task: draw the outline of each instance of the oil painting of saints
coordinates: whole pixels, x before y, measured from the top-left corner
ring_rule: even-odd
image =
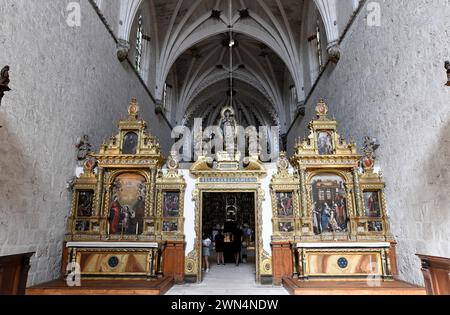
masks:
[[[286,233],[290,233],[294,231],[294,227],[292,223],[293,222],[280,222],[279,225],[279,232]]]
[[[179,197],[179,193],[177,192],[165,192],[164,194],[163,207],[163,216],[166,217],[178,217],[179,213],[180,204]]]
[[[333,154],[334,149],[333,151],[332,137],[330,133],[328,132],[319,132],[317,142],[319,154],[322,155],[329,155]]]
[[[346,201],[346,192],[344,182],[342,178],[338,176],[330,174],[324,174],[313,178],[312,184],[313,216],[313,225],[315,234],[319,235],[323,233],[348,232],[348,215]]]
[[[81,191],[78,193],[77,210],[77,216],[80,217],[88,217],[92,216],[92,212],[93,202],[94,192],[92,191]]]
[[[367,217],[376,218],[380,218],[381,216],[381,211],[379,199],[379,193],[377,192],[364,192],[364,195],[365,213]]]
[[[293,194],[294,193],[291,192],[287,193],[277,193],[277,206],[278,216],[283,217],[289,217],[293,216],[294,212]]]
[[[138,139],[138,135],[137,134],[133,132],[130,132],[126,134],[123,140],[123,144],[122,153],[125,154],[130,154],[128,155],[136,154],[137,152]]]
[[[142,234],[144,225],[145,210],[146,180],[142,175],[131,173],[126,173],[117,176],[112,186],[112,190],[111,194],[112,198],[109,210],[109,233],[112,235],[127,235]]]

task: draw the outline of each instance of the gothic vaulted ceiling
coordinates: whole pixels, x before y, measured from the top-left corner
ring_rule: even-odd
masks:
[[[153,50],[156,55],[155,99],[162,99],[164,83],[168,83],[175,92],[174,106],[170,112],[171,120],[179,124],[189,124],[196,115],[210,121],[215,120],[220,108],[227,100],[229,93],[230,51],[228,46],[230,23],[237,43],[233,51],[234,99],[233,105],[240,114],[244,123],[276,124],[285,129],[290,120],[291,110],[287,100],[290,96],[293,88],[300,92],[303,87],[303,76],[300,49],[302,20],[304,19],[305,0],[231,0],[232,8],[230,12],[230,0],[137,0],[135,11],[140,10],[149,16]],[[131,17],[134,8],[129,8]]]

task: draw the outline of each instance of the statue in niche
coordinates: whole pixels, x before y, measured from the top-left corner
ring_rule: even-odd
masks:
[[[0,72],[0,104],[1,106],[1,101],[4,95],[4,91],[5,92],[11,91],[11,90],[8,85],[10,81],[9,78],[9,72],[10,68],[7,64]]]
[[[83,135],[82,137],[78,138],[76,146],[77,150],[78,150],[77,155],[77,160],[79,161],[80,165],[83,165],[91,151],[92,146],[89,141],[89,136],[87,135]]]
[[[446,85],[449,86],[450,86],[450,61],[446,61],[445,64],[445,68],[447,72],[448,81]]]
[[[236,132],[237,126],[233,109],[230,107],[226,107],[222,112],[221,128],[223,133],[223,136],[225,143],[224,145],[225,151],[233,155],[235,151],[235,144]]]

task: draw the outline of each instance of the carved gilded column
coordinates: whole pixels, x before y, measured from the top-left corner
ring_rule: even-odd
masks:
[[[101,210],[102,208],[104,193],[103,187],[104,175],[104,169],[100,167],[98,169],[97,188],[96,187],[97,193],[97,202],[95,206],[95,216],[102,216]]]
[[[307,199],[307,194],[306,185],[307,187],[306,178],[306,169],[302,166],[299,171],[300,176],[301,194],[301,207],[300,207],[302,212],[301,215],[303,218],[307,217],[311,217],[310,216],[308,212]]]
[[[157,171],[154,167],[151,171],[151,175],[150,192],[150,212],[152,216],[155,216],[156,214],[155,203],[156,205],[156,177]]]
[[[356,213],[358,217],[361,217],[362,215],[363,206],[362,203],[362,197],[360,184],[358,168],[354,167],[356,168],[353,168],[353,175],[354,185],[355,199]]]

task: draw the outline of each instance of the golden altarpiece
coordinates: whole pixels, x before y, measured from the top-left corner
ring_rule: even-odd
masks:
[[[281,153],[278,163],[278,173],[272,178],[271,186],[273,213],[273,250],[274,282],[280,283],[283,276],[294,276],[302,280],[327,279],[359,279],[373,277],[388,280],[392,279],[395,272],[395,243],[390,231],[384,191],[385,185],[382,176],[374,171],[374,149],[369,140],[365,142],[364,156],[359,155],[355,144],[346,142],[337,132],[337,121],[327,118],[328,106],[322,101],[316,107],[317,118],[309,124],[310,134],[308,138],[297,142],[291,162],[295,170],[293,175],[288,172],[289,162],[285,154]]]
[[[176,277],[173,260],[179,259],[174,254],[174,248],[184,256],[184,239],[183,226],[185,181],[178,173],[178,163],[172,155],[167,160],[168,171],[164,174],[162,168],[166,160],[161,154],[158,139],[146,133],[147,125],[143,120],[138,119],[139,107],[134,99],[128,107],[128,118],[119,122],[119,132],[110,138],[108,142],[101,145],[99,153],[90,155],[84,166],[84,173],[75,180],[71,213],[69,219],[66,237],[65,263],[74,262],[83,277],[100,278],[108,277],[119,278],[150,278],[170,274]]]

